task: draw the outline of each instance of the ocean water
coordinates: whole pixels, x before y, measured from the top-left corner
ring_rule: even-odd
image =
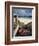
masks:
[[[16,17],[21,18],[32,19],[32,16],[18,16]]]

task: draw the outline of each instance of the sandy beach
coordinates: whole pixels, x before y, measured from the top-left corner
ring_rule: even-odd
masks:
[[[17,18],[19,21],[24,23],[25,24],[29,24],[27,23],[32,22],[32,19],[27,19],[29,18],[25,19],[27,18]]]

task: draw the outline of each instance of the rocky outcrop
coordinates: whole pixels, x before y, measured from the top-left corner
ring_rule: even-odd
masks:
[[[21,29],[19,26],[18,32],[17,30],[16,36],[32,36],[32,22],[28,23],[28,24],[21,27]]]

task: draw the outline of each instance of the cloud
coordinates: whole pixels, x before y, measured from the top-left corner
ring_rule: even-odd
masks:
[[[22,16],[32,16],[32,9],[28,8],[24,9],[18,9],[14,8],[12,9],[12,13],[13,15]]]

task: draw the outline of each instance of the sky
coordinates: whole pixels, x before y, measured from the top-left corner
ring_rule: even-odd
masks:
[[[21,9],[23,8],[18,9],[20,8],[12,8],[12,15],[23,16],[32,16],[32,9],[31,8]]]

